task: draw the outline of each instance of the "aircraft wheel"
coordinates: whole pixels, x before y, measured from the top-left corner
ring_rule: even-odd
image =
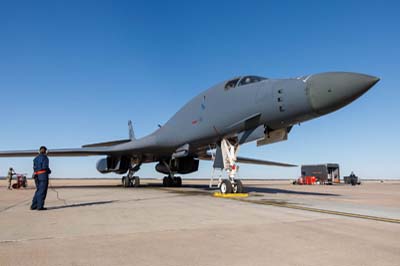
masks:
[[[125,176],[122,178],[123,182],[123,186],[126,187],[130,187],[131,186],[131,182],[129,178],[130,177]]]
[[[233,192],[236,193],[244,193],[244,188],[242,182],[239,180],[235,180],[235,184],[233,188]]]
[[[220,189],[221,193],[226,194],[232,193],[232,185],[230,181],[228,180],[223,180],[220,186]]]
[[[140,178],[138,176],[134,176],[131,182],[131,186],[135,187],[139,187],[140,185]]]
[[[174,180],[169,176],[167,176],[163,178],[163,186],[168,187],[172,187],[174,184]]]
[[[181,177],[175,177],[174,179],[174,183],[176,187],[181,187],[182,185],[182,181]]]
[[[168,176],[167,179],[167,187],[173,187],[174,185],[174,179],[172,177]]]

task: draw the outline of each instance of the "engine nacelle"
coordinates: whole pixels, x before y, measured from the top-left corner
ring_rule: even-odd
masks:
[[[130,164],[130,159],[126,157],[113,157],[109,156],[106,158],[101,159],[97,162],[96,166],[97,170],[102,174],[109,173],[113,172],[119,174],[123,174],[127,172],[129,168]]]
[[[171,165],[171,169],[170,169],[173,173],[186,174],[187,174],[198,171],[199,164],[199,160],[197,160],[192,157],[183,157],[185,158],[181,158],[172,160]],[[163,165],[165,164],[161,162],[155,166],[156,171],[164,174],[169,175],[170,173],[167,166]]]

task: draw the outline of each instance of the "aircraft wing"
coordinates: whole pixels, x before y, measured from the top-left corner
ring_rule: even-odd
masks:
[[[278,162],[271,161],[258,159],[243,157],[238,156],[237,158],[237,162],[240,163],[250,164],[261,165],[273,166],[288,167],[297,167],[298,165],[291,164]],[[209,154],[205,155],[199,156],[199,159],[204,160],[212,160],[212,158]]]
[[[250,164],[263,165],[273,166],[288,167],[296,167],[299,165],[296,165],[285,163],[270,161],[257,159],[242,157],[237,157],[237,162],[242,163]]]
[[[54,150],[49,149],[48,151],[48,155],[54,157],[58,157],[87,156],[106,155],[111,153],[109,148],[105,147],[101,147],[95,148],[96,147],[92,148],[86,148],[64,149],[52,149]],[[17,151],[0,151],[0,157],[33,157],[37,155],[38,155],[38,150],[19,150]]]
[[[135,136],[133,130],[131,121],[128,122],[129,130],[129,139],[116,140],[112,141],[96,143],[83,145],[81,148],[57,149],[48,149],[48,155],[52,157],[69,157],[88,156],[111,155],[117,153],[121,153],[128,152],[125,150],[119,150],[115,151],[115,146],[126,144],[135,140]],[[38,155],[38,150],[14,150],[9,151],[0,151],[0,157],[33,157]],[[142,148],[139,144],[136,148]],[[131,155],[132,150],[128,151]]]

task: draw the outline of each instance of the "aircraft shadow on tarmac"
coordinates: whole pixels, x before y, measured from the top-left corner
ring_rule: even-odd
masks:
[[[316,196],[341,196],[338,194],[328,193],[310,192],[304,191],[288,190],[284,189],[263,187],[249,186],[245,186],[246,192],[250,192],[271,194],[288,194]],[[61,189],[65,188],[66,189],[98,189],[102,188],[109,189],[114,189],[119,187],[125,189],[130,189],[134,190],[139,188],[123,188],[122,185],[83,185],[79,186],[69,185],[63,186],[53,186],[56,188]],[[183,184],[181,188],[193,188],[205,191],[216,191],[218,190],[215,185],[211,188],[206,184]],[[139,189],[142,188],[164,188],[162,184],[153,183],[151,184],[147,184],[141,185]]]
[[[265,193],[272,194],[296,194],[301,195],[320,196],[340,196],[339,194],[327,193],[312,192],[300,191],[288,190],[275,188],[255,187],[246,187],[246,191],[249,192]]]
[[[53,185],[52,188],[61,189],[99,189],[103,188],[108,189],[113,189],[123,186],[121,185]]]
[[[91,202],[81,203],[65,205],[49,207],[46,209],[51,210],[52,210],[68,208],[82,207],[87,206],[99,205],[110,204],[118,201],[116,200],[111,200],[109,201],[103,201]]]
[[[319,196],[341,196],[338,194],[313,192],[299,191],[274,188],[259,187],[251,186],[245,186],[245,191],[249,193],[252,192],[260,193],[275,194],[296,194],[300,195]],[[209,191],[220,191],[214,186],[211,188],[207,185],[187,184],[189,185],[182,184],[182,188],[194,188]],[[147,187],[163,187],[162,185],[154,184],[150,184],[152,185],[147,185]]]

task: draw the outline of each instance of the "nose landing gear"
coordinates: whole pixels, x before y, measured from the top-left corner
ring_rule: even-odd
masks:
[[[238,179],[235,178],[239,167],[235,164],[237,159],[236,155],[237,155],[239,148],[239,144],[232,144],[228,139],[222,139],[221,143],[217,147],[213,165],[214,169],[219,169],[227,171],[228,175],[228,179],[219,178],[218,186],[222,194],[239,193],[244,193],[244,188],[242,182]],[[212,176],[210,187],[213,179]]]
[[[245,193],[243,185],[241,181],[236,179],[233,183],[228,179],[224,179],[224,181],[223,179],[219,185],[220,191],[220,192],[224,194],[237,193]]]

